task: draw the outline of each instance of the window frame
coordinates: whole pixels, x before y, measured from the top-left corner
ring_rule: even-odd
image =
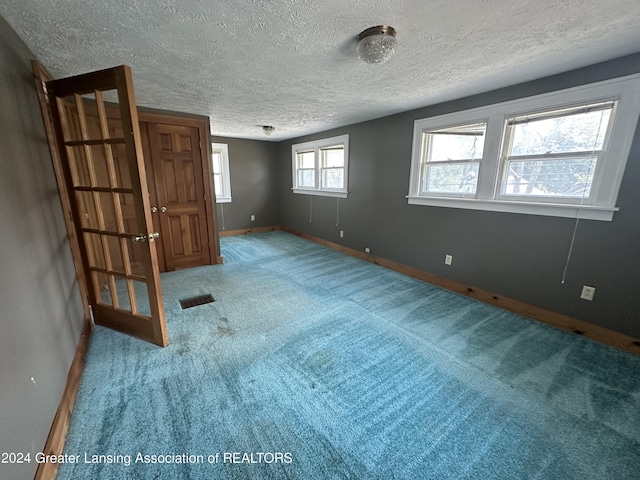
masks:
[[[342,198],[346,198],[348,194],[349,148],[349,134],[338,136],[307,142],[292,145],[292,193],[301,194],[327,196]],[[339,167],[323,167],[323,158],[322,151],[334,147],[342,146],[344,151],[343,184],[343,189],[338,189],[324,188],[322,185],[322,174],[324,170],[331,170]],[[298,172],[301,171],[298,164],[298,154],[304,153],[314,151],[314,161],[315,181],[313,187],[309,187],[301,186],[298,181]]]
[[[458,164],[478,164],[478,170],[480,170],[480,165],[482,161],[482,157],[475,159],[454,159],[435,161],[429,159],[433,145],[434,135],[442,134],[442,131],[450,130],[467,127],[483,124],[485,131],[481,137],[486,141],[486,133],[487,123],[483,121],[474,123],[467,123],[460,125],[449,125],[443,128],[424,130],[422,135],[423,141],[421,159],[421,166],[418,181],[418,191],[420,196],[446,197],[459,198],[475,198],[477,194],[478,181],[477,179],[474,193],[454,192],[425,192],[423,189],[423,183],[429,176],[429,168],[432,166],[440,166]],[[454,134],[448,131],[446,134]]]
[[[610,117],[604,137],[602,147],[596,150],[577,152],[556,152],[549,154],[511,155],[511,149],[516,126],[521,122],[522,117],[512,116],[505,120],[501,161],[502,163],[495,196],[499,200],[513,200],[525,202],[544,203],[549,200],[559,204],[576,205],[593,205],[595,195],[592,194],[598,191],[604,169],[604,158],[610,144],[613,127],[613,121],[616,117],[619,101],[594,102],[592,105],[612,103]],[[503,192],[510,162],[527,157],[545,159],[571,158],[571,157],[589,156],[596,157],[596,162],[591,183],[589,195],[575,196],[552,196],[507,194]],[[543,118],[559,111],[555,109],[545,109]],[[552,115],[560,117],[566,117],[580,112],[573,113],[569,112],[565,115]],[[585,104],[574,106],[580,108],[586,108]],[[583,155],[577,156],[578,152]]]
[[[297,173],[296,180],[298,182],[299,188],[303,188],[305,189],[309,188],[313,189],[317,188],[318,183],[317,172],[317,168],[315,164],[315,149],[304,149],[295,151],[295,155],[296,175]],[[301,177],[300,173],[306,171],[313,171],[314,175],[314,179],[313,186],[308,186],[302,185],[299,181],[300,177]],[[313,162],[314,164],[312,168],[305,168],[300,166],[300,157],[310,153],[313,154]]]
[[[409,204],[564,217],[611,221],[615,212],[619,210],[615,205],[640,114],[640,73],[601,82],[571,88],[439,116],[415,120],[414,125],[409,192],[406,198]],[[606,142],[603,146],[601,157],[597,162],[589,200],[564,201],[554,198],[537,197],[524,200],[520,197],[499,195],[506,162],[505,149],[506,122],[509,118],[610,100],[618,101],[610,120]],[[425,132],[453,126],[482,122],[487,121],[486,137],[475,196],[445,196],[420,194],[420,170],[424,153],[423,138]]]
[[[231,190],[229,164],[228,144],[220,143],[211,143],[211,158],[213,187],[216,203],[229,203],[232,201]],[[215,190],[215,170],[213,164],[213,157],[217,152],[221,153],[221,182],[223,193],[222,191],[220,196]]]

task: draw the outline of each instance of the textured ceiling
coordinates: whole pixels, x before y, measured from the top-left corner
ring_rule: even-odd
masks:
[[[123,64],[132,67],[138,105],[209,115],[214,135],[279,140],[362,121],[516,83],[640,51],[640,2],[636,0],[349,0],[126,0],[0,0],[0,12],[55,78]],[[398,30],[398,46],[395,56],[382,65],[363,64],[355,54],[356,35],[366,27],[387,23]],[[260,126],[266,124],[277,127],[273,137],[265,137]]]

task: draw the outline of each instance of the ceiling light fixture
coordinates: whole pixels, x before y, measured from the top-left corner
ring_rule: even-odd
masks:
[[[273,126],[268,125],[264,125],[262,128],[265,135],[270,135],[275,131],[275,127]]]
[[[358,42],[356,50],[360,59],[367,63],[374,64],[385,62],[395,51],[397,45],[396,34],[396,30],[390,26],[384,25],[372,27],[365,30],[358,35]]]

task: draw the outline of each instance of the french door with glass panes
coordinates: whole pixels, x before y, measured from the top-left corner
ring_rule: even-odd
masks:
[[[80,251],[82,265],[87,283],[89,300],[95,323],[121,331],[159,345],[166,346],[168,341],[159,275],[155,240],[158,234],[154,232],[137,115],[130,69],[126,65],[105,70],[47,82],[46,88],[57,145]],[[118,106],[118,115],[106,114],[105,103]]]

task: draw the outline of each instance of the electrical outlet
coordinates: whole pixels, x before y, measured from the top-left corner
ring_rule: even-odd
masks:
[[[364,253],[371,253],[371,251],[369,247],[365,247],[364,251],[366,252]]]
[[[595,287],[584,285],[582,291],[580,298],[583,299],[590,301],[593,301],[595,293]]]
[[[255,215],[251,215],[250,218],[251,221],[255,221]]]
[[[339,233],[340,238],[343,238],[344,237],[344,233],[341,229]]]
[[[445,264],[447,265],[451,265],[452,263],[452,255],[446,255],[445,258]]]

